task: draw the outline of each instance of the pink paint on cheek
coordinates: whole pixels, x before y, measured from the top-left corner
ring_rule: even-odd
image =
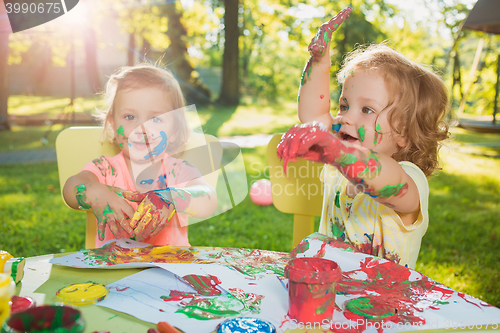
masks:
[[[303,323],[322,322],[325,320],[330,320],[333,314],[335,306],[336,284],[342,280],[342,273],[340,267],[333,261],[320,258],[296,258],[291,260],[285,268],[285,277],[289,278],[288,288],[289,292],[289,307],[288,314],[291,318]]]
[[[323,99],[324,97],[324,95],[320,95],[320,99]]]

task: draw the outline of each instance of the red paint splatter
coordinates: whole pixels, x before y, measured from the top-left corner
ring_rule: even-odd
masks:
[[[193,298],[199,294],[192,292],[186,292],[175,290],[170,290],[170,294],[167,296],[161,296],[159,297],[165,301],[165,302],[172,301],[179,301],[188,298]]]
[[[221,281],[218,277],[210,275],[205,276],[201,275],[192,274],[188,275],[182,277],[182,280],[188,284],[196,290],[200,295],[207,296],[214,296],[222,294],[220,290],[215,287],[221,283]]]

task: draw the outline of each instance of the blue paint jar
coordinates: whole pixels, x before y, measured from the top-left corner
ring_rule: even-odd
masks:
[[[274,325],[267,321],[261,319],[249,317],[238,317],[236,318],[228,319],[220,323],[217,327],[216,332],[219,333],[277,333]]]

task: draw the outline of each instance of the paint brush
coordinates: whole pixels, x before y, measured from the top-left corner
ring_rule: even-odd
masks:
[[[176,328],[172,326],[168,323],[163,321],[159,322],[158,321],[157,327],[160,332],[161,333],[181,333]]]

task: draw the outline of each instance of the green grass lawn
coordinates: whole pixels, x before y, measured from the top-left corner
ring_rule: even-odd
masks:
[[[440,175],[430,180],[429,229],[424,237],[416,269],[424,274],[457,290],[479,298],[500,308],[500,229],[500,159],[467,154],[451,149],[446,149],[442,151],[443,169]],[[61,200],[56,163],[41,163],[37,164],[0,166],[0,248],[18,256],[31,256],[49,253],[75,251],[84,246],[85,214],[68,209]],[[256,248],[290,252],[292,237],[292,216],[278,212],[273,206],[264,207],[256,206],[248,197],[234,209],[213,218],[189,227],[190,243],[195,246],[220,246]],[[220,136],[278,132],[285,130],[298,121],[292,104],[278,107],[251,105],[241,106],[236,109],[211,107],[199,110],[200,118],[207,132]],[[265,147],[242,148],[249,183],[266,176],[267,157]],[[0,132],[0,137],[16,147],[29,147],[25,149],[39,149],[36,142],[45,129],[35,128],[23,128],[11,133]],[[476,142],[500,142],[500,135],[472,133],[461,129],[453,129],[457,143]],[[256,117],[267,117],[264,124],[252,119]]]

